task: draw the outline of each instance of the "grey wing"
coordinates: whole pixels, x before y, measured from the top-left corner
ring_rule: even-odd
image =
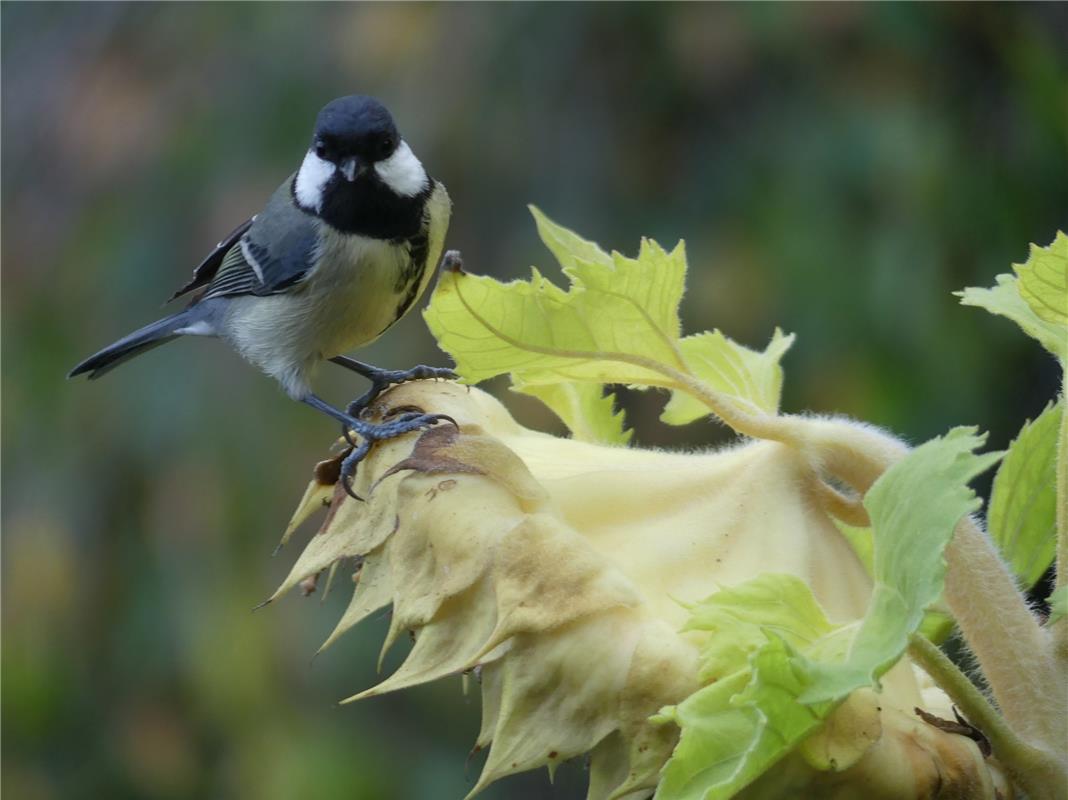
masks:
[[[166,302],[170,302],[187,293],[209,284],[217,274],[227,254],[239,240],[249,229],[255,220],[255,216],[244,222],[218,243],[213,251],[207,255],[201,263],[195,268],[191,279],[171,295]]]
[[[292,200],[290,192],[291,176],[274,194],[261,214],[257,215],[249,228],[225,254],[202,299],[239,294],[269,295],[283,292],[301,281],[314,267],[319,240],[319,228],[315,218],[299,209]]]

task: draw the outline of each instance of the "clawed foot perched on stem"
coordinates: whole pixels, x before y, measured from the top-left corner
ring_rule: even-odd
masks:
[[[451,369],[419,365],[407,370],[384,370],[345,356],[336,356],[329,360],[356,372],[371,381],[372,386],[366,393],[348,405],[346,411],[349,416],[358,417],[371,405],[378,396],[390,386],[418,380],[439,379],[453,380],[458,377]]]
[[[375,442],[386,440],[429,427],[440,421],[446,421],[456,426],[455,420],[445,414],[429,414],[418,412],[406,412],[386,422],[378,423],[368,423],[358,419],[360,427],[343,425],[343,433],[353,448],[342,462],[339,479],[347,494],[358,500],[363,500],[352,490],[352,481],[359,463],[366,457]],[[350,431],[355,431],[361,438],[360,443],[353,442],[349,436]]]
[[[455,420],[444,414],[430,414],[419,411],[406,411],[382,422],[373,423],[351,415],[334,408],[314,395],[308,395],[303,402],[325,413],[341,422],[343,436],[353,448],[345,457],[341,465],[339,479],[347,494],[358,500],[363,500],[352,490],[352,481],[359,463],[368,455],[374,443],[391,439],[432,426],[440,421],[446,421],[457,427]],[[359,437],[359,442],[352,438],[353,432]]]

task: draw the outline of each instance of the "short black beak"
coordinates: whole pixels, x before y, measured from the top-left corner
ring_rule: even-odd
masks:
[[[358,173],[362,171],[362,166],[358,158],[354,156],[350,156],[339,163],[339,169],[345,177],[348,182],[354,181]]]

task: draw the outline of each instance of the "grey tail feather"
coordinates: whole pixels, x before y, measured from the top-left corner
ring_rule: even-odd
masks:
[[[95,379],[130,359],[180,336],[177,331],[192,322],[188,309],[182,312],[163,318],[131,333],[81,362],[71,370],[67,377],[71,378],[89,372],[89,379]]]

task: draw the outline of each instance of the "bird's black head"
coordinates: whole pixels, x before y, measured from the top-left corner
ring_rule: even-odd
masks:
[[[405,237],[419,228],[423,203],[432,183],[421,163],[401,137],[389,111],[373,97],[351,95],[331,101],[319,112],[310,148],[292,184],[293,196],[299,207],[318,216],[336,229],[383,238]]]
[[[366,170],[375,163],[390,158],[402,140],[390,113],[377,99],[361,95],[351,95],[333,100],[322,109],[317,117],[312,149],[319,158],[337,165],[351,182],[360,170]]]

